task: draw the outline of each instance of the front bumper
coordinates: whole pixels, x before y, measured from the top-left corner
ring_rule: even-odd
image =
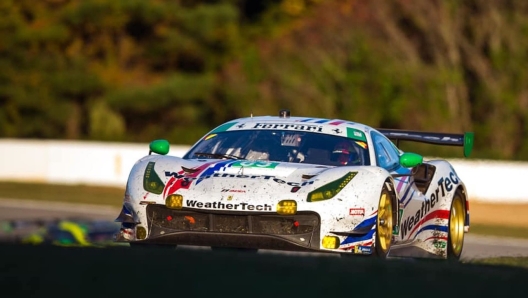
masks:
[[[162,205],[148,205],[146,209],[147,215],[147,225],[148,235],[146,239],[133,241],[145,243],[161,244],[187,245],[249,248],[306,251],[320,250],[320,216],[314,212],[299,212],[294,215],[284,215],[263,213],[198,211],[186,208],[179,210],[169,209]]]

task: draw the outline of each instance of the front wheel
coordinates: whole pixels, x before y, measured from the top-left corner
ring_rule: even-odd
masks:
[[[455,194],[451,204],[448,227],[449,227],[448,235],[447,252],[447,258],[450,260],[459,260],[461,256],[464,242],[464,230],[466,213],[465,202],[463,197],[461,193],[457,191]]]
[[[391,247],[392,242],[393,222],[393,202],[391,198],[391,195],[385,185],[381,192],[379,201],[377,218],[376,225],[376,232],[373,255],[380,258],[386,258],[388,254]]]

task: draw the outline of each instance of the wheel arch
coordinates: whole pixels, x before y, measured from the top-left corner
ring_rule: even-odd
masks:
[[[390,194],[393,208],[392,213],[393,223],[393,227],[395,227],[399,226],[400,221],[399,214],[400,216],[399,207],[399,202],[398,193],[396,190],[394,181],[392,177],[389,177],[385,180],[384,185],[388,190]]]
[[[464,229],[466,233],[467,232],[469,231],[470,222],[469,203],[469,198],[468,196],[466,187],[463,185],[459,185],[455,191],[455,194],[459,192],[464,202],[465,212],[466,210],[465,219],[465,225]],[[453,198],[450,200],[452,201],[454,197],[453,195]]]

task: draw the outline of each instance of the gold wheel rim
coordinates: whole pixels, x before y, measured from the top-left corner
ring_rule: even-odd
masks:
[[[449,227],[450,231],[451,247],[452,250],[456,256],[460,255],[462,249],[464,237],[464,232],[465,216],[463,203],[461,199],[457,195],[454,199],[452,205],[450,215],[450,223]]]
[[[384,251],[388,250],[391,244],[392,236],[392,228],[393,230],[392,222],[392,205],[389,196],[385,193],[383,193],[380,199],[379,207],[378,211],[377,230],[379,243],[376,244]]]

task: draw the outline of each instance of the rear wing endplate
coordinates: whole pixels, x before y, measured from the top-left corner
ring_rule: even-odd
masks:
[[[408,130],[388,129],[378,129],[378,131],[390,139],[396,141],[396,146],[399,146],[399,141],[402,140],[441,145],[452,146],[462,146],[464,150],[464,156],[467,157],[471,154],[473,148],[474,138],[474,132],[466,132],[462,134],[445,133],[425,132]]]

